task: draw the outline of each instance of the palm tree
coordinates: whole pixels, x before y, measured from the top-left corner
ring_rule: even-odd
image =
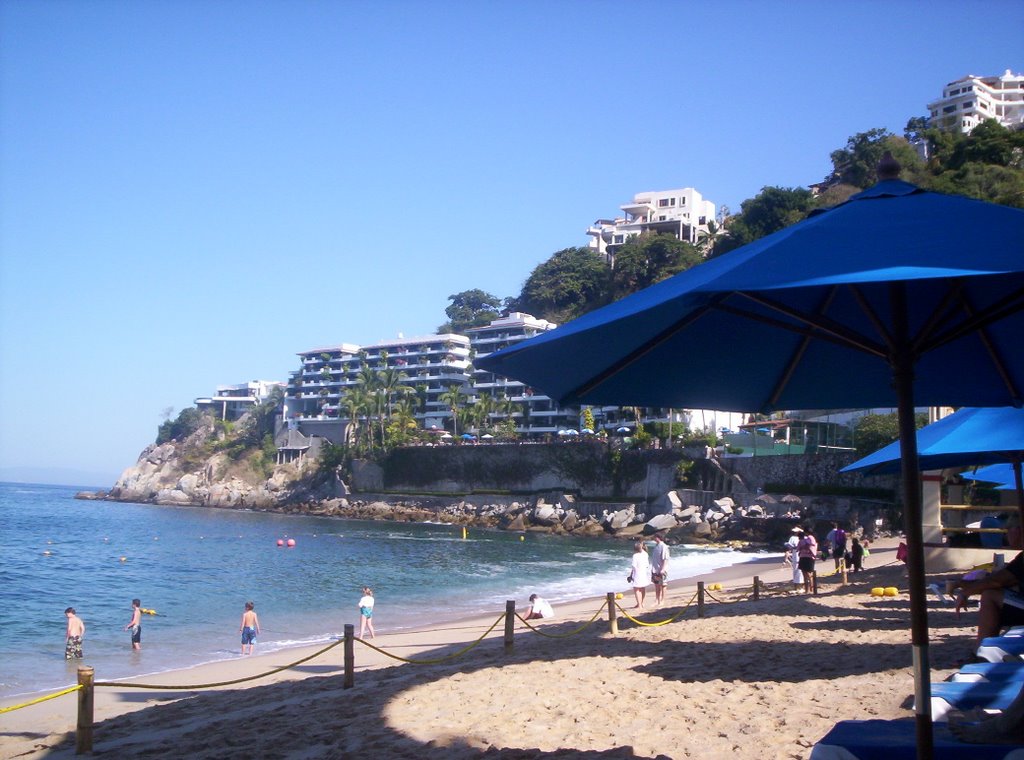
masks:
[[[463,391],[461,385],[451,385],[438,396],[438,400],[446,405],[451,412],[453,423],[453,435],[458,435],[457,431],[458,423],[458,414],[463,402]]]
[[[715,221],[709,220],[707,224],[707,231],[700,233],[697,240],[696,245],[699,251],[704,258],[708,258],[712,251],[716,240],[721,230]]]
[[[371,409],[372,400],[370,395],[362,385],[355,385],[345,390],[341,400],[349,420],[349,432],[346,436],[346,445],[350,440],[357,453],[361,452],[360,439],[365,439],[368,432],[370,439],[366,448],[372,448],[372,428],[367,424]]]
[[[489,428],[491,414],[496,411],[496,404],[492,395],[484,394],[477,397],[476,401],[472,407],[473,420],[477,427],[482,432],[487,432],[486,428]]]

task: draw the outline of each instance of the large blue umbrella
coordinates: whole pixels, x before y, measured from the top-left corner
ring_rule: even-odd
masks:
[[[999,406],[1020,405],[1024,383],[1024,357],[1018,338],[1024,328],[1024,211],[920,189],[879,170],[885,180],[839,205],[537,337],[478,360],[478,367],[537,386],[562,405],[595,404],[706,408],[766,412],[783,409],[897,406],[902,440],[908,441],[903,452],[903,478],[915,672],[919,756],[932,756],[927,617],[914,405]]]
[[[961,473],[961,477],[973,480],[999,484],[999,487],[1007,486],[1015,488],[1014,482],[1015,478],[1013,466],[1010,464],[1004,463],[990,465],[973,471]]]
[[[1006,468],[1008,479],[1000,482],[1014,481],[1018,491],[1018,504],[1024,526],[1024,490],[1021,479],[1021,463],[1024,456],[1024,409],[1012,407],[995,408],[965,408],[917,431],[916,437],[920,470],[1000,464]],[[866,474],[898,473],[902,467],[901,446],[897,441],[843,468],[842,472],[862,472]]]

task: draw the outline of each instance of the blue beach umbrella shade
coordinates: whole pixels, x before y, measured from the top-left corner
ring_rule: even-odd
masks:
[[[956,196],[930,192],[895,179],[890,167],[880,167],[881,182],[840,204],[548,332],[478,360],[479,367],[538,387],[562,405],[618,405],[705,408],[768,413],[781,409],[897,406],[902,440],[908,441],[902,463],[917,703],[917,737],[920,757],[932,756],[927,621],[918,468],[913,409],[919,405],[990,406],[1020,405],[1024,378],[1024,356],[1017,339],[1024,327],[1024,211]],[[715,372],[713,378],[693,370],[693,356],[705,367],[757,366],[758,372]]]
[[[980,468],[974,471],[960,473],[962,478],[997,484],[1001,487],[1008,486],[1015,488],[1015,477],[1013,465],[1004,463],[1005,464],[995,464]]]
[[[1024,458],[1024,409],[1012,407],[994,408],[965,408],[917,431],[916,438],[918,453],[919,469],[924,470],[983,465],[1004,468],[987,474],[1005,476],[993,482],[1008,483],[1013,482],[1018,491],[1018,506],[1024,526],[1024,486],[1021,479],[1021,463]],[[902,462],[900,441],[897,441],[843,468],[842,472],[861,472],[865,474],[887,474],[899,472]]]

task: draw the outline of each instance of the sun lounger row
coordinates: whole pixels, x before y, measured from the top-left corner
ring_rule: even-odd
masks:
[[[951,710],[963,711],[978,707],[987,710],[1006,710],[1024,690],[1024,628],[1008,630],[1007,635],[984,640],[977,654],[992,661],[965,665],[951,680],[931,684],[931,698],[936,760],[957,760],[968,757],[979,760],[1024,760],[1024,746],[1008,744],[967,744],[957,739],[951,732],[945,719]],[[916,754],[916,728],[914,719],[893,720],[841,721],[812,749],[811,760],[873,760],[914,758]]]

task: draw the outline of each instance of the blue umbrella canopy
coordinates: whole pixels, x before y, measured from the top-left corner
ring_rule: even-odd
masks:
[[[767,412],[784,409],[896,406],[899,412],[906,533],[907,537],[919,757],[932,757],[927,614],[914,405],[995,406],[1021,405],[1024,382],[1024,354],[1018,341],[1024,326],[1024,210],[927,191],[896,179],[898,165],[879,166],[882,182],[838,205],[541,335],[478,360],[477,367],[536,386],[563,405],[609,404]],[[725,371],[740,364],[758,371]]]
[[[972,471],[961,473],[961,477],[978,481],[1000,484],[1000,487],[1006,486],[1015,487],[1013,465],[1006,463],[1001,464],[994,464]]]
[[[914,395],[918,405],[1002,406],[1021,402],[1021,386],[1005,380],[1024,376],[1024,352],[1017,350],[1021,309],[1024,304],[1024,211],[922,190],[900,180],[887,180],[835,207],[698,266],[544,334],[479,359],[478,367],[526,382],[567,406],[585,403],[707,408],[768,413],[780,409],[897,406],[890,359],[900,355],[914,363]],[[758,371],[722,371],[739,362]],[[951,367],[972,367],[972,371],[950,371]]]
[[[1010,480],[1013,474],[1009,463],[1020,460],[1024,453],[1024,409],[1011,407],[996,408],[965,408],[917,431],[917,445],[920,470],[924,470],[1004,463]],[[902,461],[900,442],[897,441],[843,468],[842,472],[862,472],[866,474],[899,473]]]

